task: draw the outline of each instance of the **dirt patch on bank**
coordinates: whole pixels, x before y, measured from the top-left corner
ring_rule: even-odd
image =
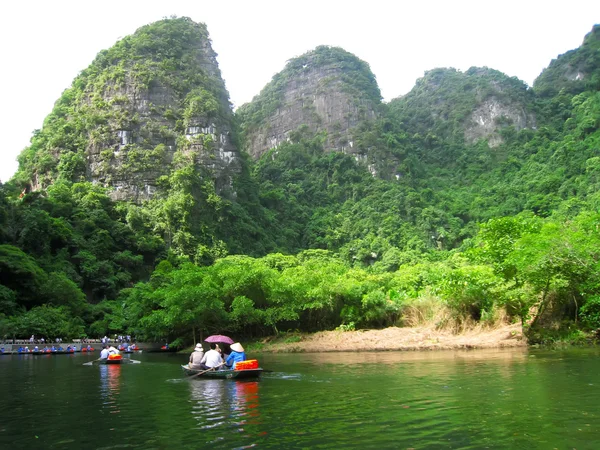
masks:
[[[425,327],[402,328],[392,327],[380,330],[338,331],[329,331],[310,334],[287,334],[281,337],[264,339],[251,345],[253,349],[265,352],[334,352],[357,351],[403,351],[432,350],[473,349],[506,348],[523,347],[527,345],[520,324],[515,324],[492,328],[476,328],[457,334],[448,331]]]

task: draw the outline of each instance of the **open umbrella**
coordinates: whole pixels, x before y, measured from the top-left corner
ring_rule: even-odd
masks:
[[[218,343],[233,344],[234,342],[232,339],[227,336],[221,335],[214,335],[207,337],[204,342],[214,343]]]

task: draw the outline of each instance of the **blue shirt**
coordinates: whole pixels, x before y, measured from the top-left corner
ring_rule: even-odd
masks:
[[[237,362],[245,361],[246,357],[245,352],[238,352],[232,351],[226,360],[226,363],[229,367],[233,362],[233,364],[232,368],[235,369],[235,366]]]

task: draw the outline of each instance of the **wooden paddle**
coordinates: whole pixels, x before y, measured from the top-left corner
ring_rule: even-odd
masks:
[[[225,364],[224,362],[220,364],[219,365],[200,372],[196,374],[190,376],[189,378],[192,378],[203,374],[209,371],[211,371],[220,367]]]

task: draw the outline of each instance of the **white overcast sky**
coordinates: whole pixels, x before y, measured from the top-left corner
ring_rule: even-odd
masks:
[[[28,144],[33,130],[41,128],[44,118],[52,109],[54,103],[78,73],[89,65],[99,51],[110,47],[120,38],[132,33],[141,26],[171,15],[186,16],[207,24],[217,58],[233,104],[237,107],[251,100],[290,59],[321,45],[339,46],[369,63],[386,101],[408,92],[424,71],[439,67],[454,67],[463,71],[472,66],[487,66],[517,77],[531,85],[536,76],[558,55],[579,46],[594,24],[600,22],[600,1],[575,0],[571,1],[483,0],[474,1],[446,0],[401,1],[393,0],[298,0],[293,2],[282,0],[162,0],[104,0],[100,1],[72,0],[0,0],[0,137],[0,180],[7,181],[17,168],[16,156]]]

